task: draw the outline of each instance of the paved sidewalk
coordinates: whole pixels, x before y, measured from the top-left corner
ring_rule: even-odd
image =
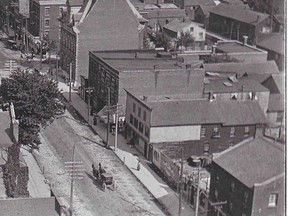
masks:
[[[179,197],[149,166],[149,162],[133,147],[127,144],[127,141],[122,134],[118,134],[118,138],[117,147],[115,154],[125,163],[127,167],[155,198],[162,207],[166,210],[166,214],[175,216],[178,215]],[[88,109],[87,105],[80,97],[76,92],[71,92],[71,100],[70,104],[83,119],[87,122],[88,118]],[[94,117],[90,116],[89,121],[89,127],[96,133],[100,136],[102,140],[106,142],[107,133],[107,129],[106,125],[102,122],[98,121],[97,126],[93,126],[93,118]],[[182,201],[181,216],[189,216],[194,215],[194,211],[189,205]],[[69,93],[67,91],[69,88],[60,83],[59,85],[63,91],[63,95],[68,102],[69,97]],[[109,147],[114,150],[115,137],[111,132],[109,135]],[[139,172],[137,169],[137,164],[139,159],[141,162],[141,168]],[[106,145],[103,143],[99,143],[99,145]]]
[[[50,197],[51,194],[49,185],[45,183],[45,178],[34,157],[28,150],[23,147],[20,150],[22,155],[25,162],[29,168],[29,174],[28,189],[30,197],[36,198],[45,197]]]

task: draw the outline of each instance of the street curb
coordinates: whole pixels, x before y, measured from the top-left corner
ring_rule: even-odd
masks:
[[[168,210],[168,208],[153,195],[144,184],[132,171],[125,163],[117,154],[113,149],[109,148],[104,145],[100,143],[96,143],[99,145],[104,148],[109,149],[115,154],[120,161],[122,161],[122,162],[132,175],[136,178],[138,182],[140,182],[143,187],[154,199],[155,204],[162,210],[164,214],[168,216],[172,216],[172,215]],[[72,107],[77,114],[78,115],[85,121],[88,125],[88,126],[93,133],[97,135],[102,139],[100,140],[105,140],[101,135],[97,133],[97,131],[93,128],[91,124],[88,124],[88,123],[86,119],[82,116],[80,112],[72,106],[64,95],[62,95],[65,100],[69,105],[71,107]]]

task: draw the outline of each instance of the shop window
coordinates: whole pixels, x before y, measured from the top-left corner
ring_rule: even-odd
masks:
[[[277,205],[278,194],[274,193],[273,193],[269,195],[268,207],[276,207]]]
[[[200,32],[199,34],[199,38],[202,39],[203,39],[203,32]]]
[[[235,137],[236,131],[235,127],[231,127],[230,130],[230,137]]]

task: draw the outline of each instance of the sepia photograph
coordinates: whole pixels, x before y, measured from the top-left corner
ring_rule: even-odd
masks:
[[[241,216],[286,216],[287,165],[286,153],[287,31],[287,0],[0,0],[0,216]]]

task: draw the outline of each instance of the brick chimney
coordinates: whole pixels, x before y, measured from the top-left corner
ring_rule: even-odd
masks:
[[[10,129],[12,133],[12,138],[14,143],[15,142],[17,143],[19,140],[19,122],[17,119],[16,121],[14,106],[12,102],[10,105],[10,112],[11,122]]]
[[[246,36],[243,36],[243,46],[246,46],[248,41],[248,36],[244,35]]]

